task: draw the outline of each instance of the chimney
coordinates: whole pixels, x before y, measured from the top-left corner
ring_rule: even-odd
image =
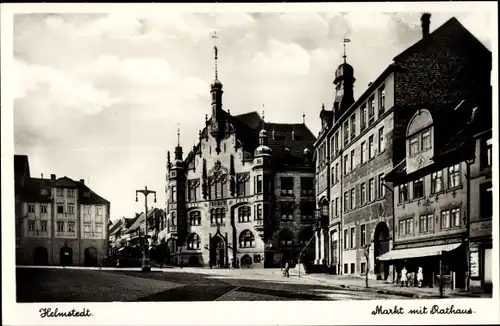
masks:
[[[84,179],[80,179],[80,183],[83,184],[85,184]]]
[[[50,179],[51,177],[51,181],[55,181],[56,179],[56,175],[55,174],[51,174]]]
[[[429,35],[430,25],[430,20],[431,14],[427,13],[423,13],[421,17],[422,35],[423,38],[427,37]]]
[[[41,173],[41,179],[43,179],[43,173]]]

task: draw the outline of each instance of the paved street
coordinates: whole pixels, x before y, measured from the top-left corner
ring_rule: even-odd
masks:
[[[247,301],[264,300],[268,301],[285,300],[362,300],[385,299],[406,299],[401,296],[377,293],[363,290],[347,289],[322,283],[311,279],[294,277],[284,278],[277,273],[241,269],[237,270],[214,270],[187,268],[181,269],[168,268],[145,273],[131,269],[124,270],[112,269],[93,270],[85,269],[38,268],[17,268],[17,302],[70,302],[151,301]]]

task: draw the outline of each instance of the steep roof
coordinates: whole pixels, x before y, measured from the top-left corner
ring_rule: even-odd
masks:
[[[110,236],[115,234],[119,232],[120,232],[123,227],[123,223],[121,219],[120,219],[110,226],[108,233]]]
[[[128,228],[127,233],[131,233],[137,230],[144,221],[145,219],[145,215],[143,211],[135,220],[132,225]],[[159,210],[158,208],[155,208],[148,210],[147,213],[147,215],[149,219],[150,215]]]
[[[77,182],[78,187],[80,195],[79,199],[81,204],[108,204],[109,206],[109,201],[100,196],[88,187],[88,186],[81,182]]]
[[[30,176],[29,163],[27,155],[14,155],[14,177],[15,191],[16,195],[21,194],[22,189],[25,185],[25,183]]]
[[[23,199],[27,201],[38,202],[51,202],[51,194],[52,182],[50,179],[34,178],[29,178],[26,182],[22,194]],[[46,190],[46,194],[42,194],[42,189]]]

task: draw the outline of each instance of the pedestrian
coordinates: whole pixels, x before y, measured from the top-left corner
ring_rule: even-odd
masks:
[[[422,287],[423,279],[423,269],[422,267],[418,267],[417,278],[418,286],[419,288]]]
[[[401,271],[401,286],[404,287],[402,286],[406,285],[406,287],[408,287],[407,270],[405,266],[404,265]]]
[[[289,278],[289,263],[287,262],[286,261],[284,273],[285,277]]]

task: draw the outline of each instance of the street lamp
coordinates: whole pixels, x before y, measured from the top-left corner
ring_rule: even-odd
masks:
[[[147,252],[146,248],[148,243],[147,240],[147,233],[148,229],[147,224],[147,213],[148,207],[147,202],[147,198],[149,194],[154,194],[154,201],[156,204],[156,191],[152,191],[147,189],[146,185],[145,188],[141,190],[136,190],[136,202],[138,202],[138,193],[142,193],[144,195],[145,201],[145,234],[144,238],[146,239],[146,243],[143,243],[143,248],[141,266],[143,272],[148,272],[151,270],[150,261]],[[141,236],[141,241],[142,243],[144,241]]]

